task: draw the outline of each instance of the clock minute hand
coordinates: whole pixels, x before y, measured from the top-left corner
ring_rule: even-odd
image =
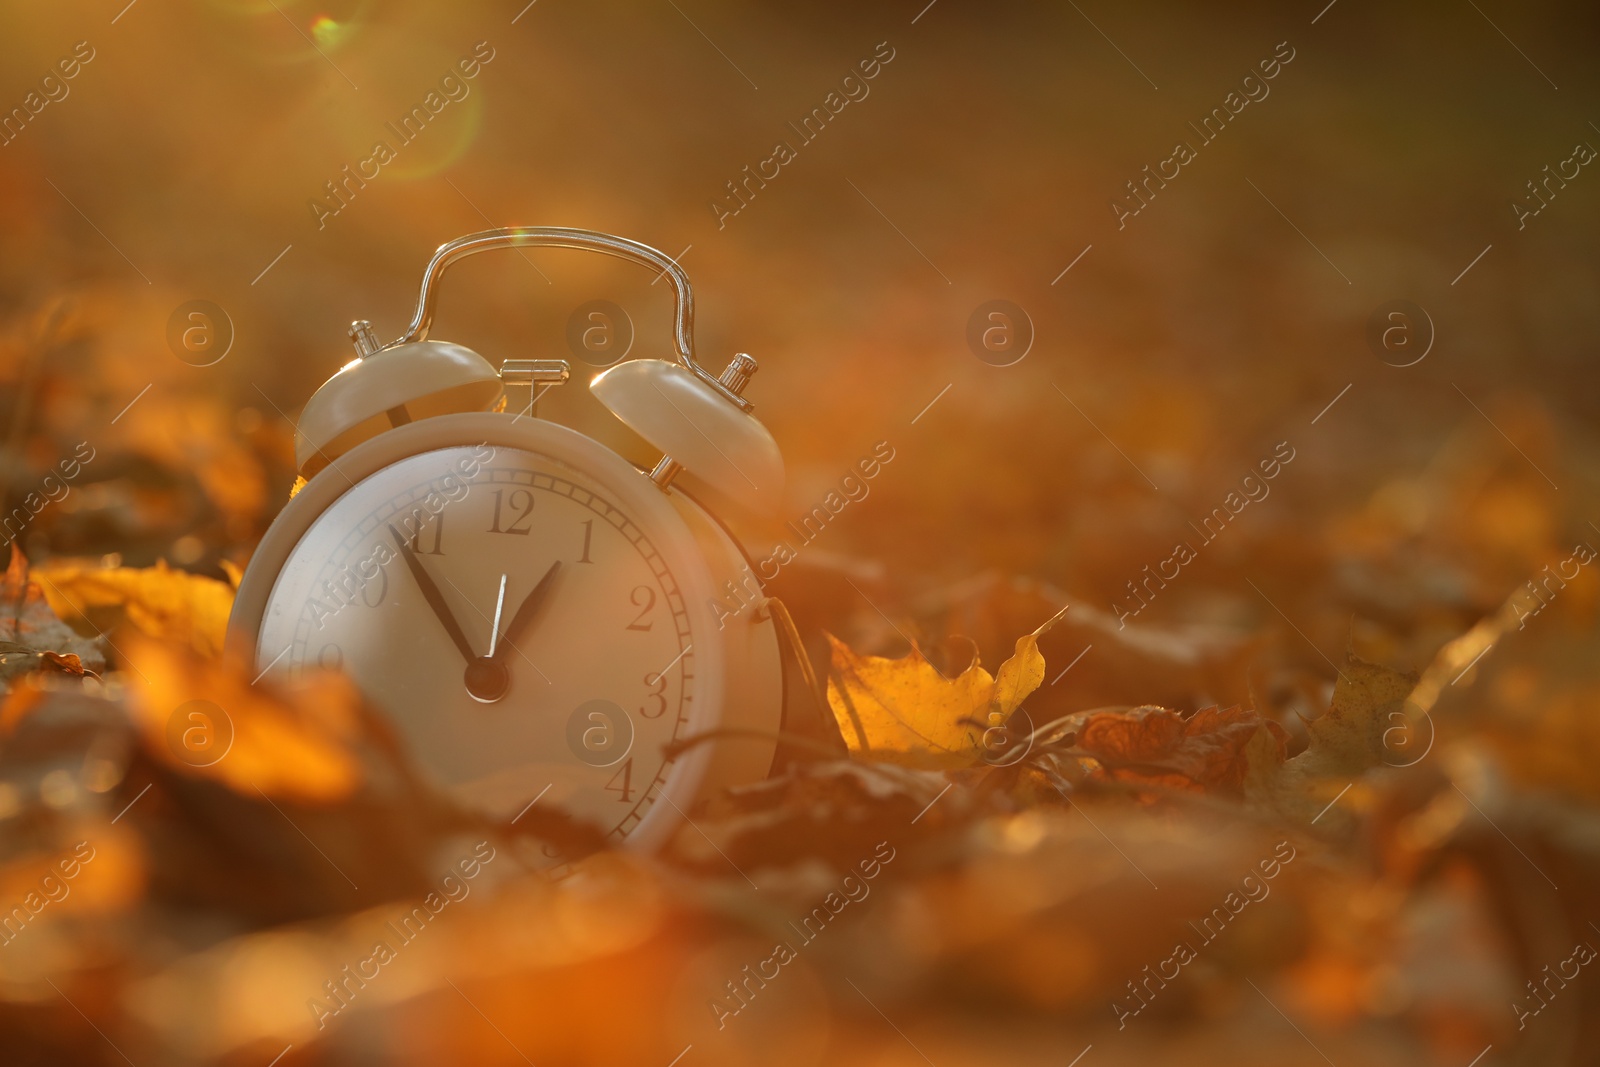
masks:
[[[562,565],[561,561],[556,560],[519,606],[498,641],[496,649],[492,658],[498,661],[503,661],[517,636],[531,621],[542,604],[547,598],[555,576]]]
[[[387,525],[396,543],[426,601],[465,660],[469,663],[476,658],[471,646],[457,621],[451,612],[441,592],[394,525]]]

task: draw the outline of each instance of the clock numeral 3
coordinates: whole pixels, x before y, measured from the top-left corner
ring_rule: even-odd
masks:
[[[495,490],[493,494],[495,501],[493,521],[488,532],[522,535],[528,535],[531,531],[531,523],[529,518],[534,507],[534,497],[529,489],[515,489],[510,494],[510,507],[519,512],[508,526],[502,527],[502,511],[506,502],[504,490]]]
[[[411,532],[409,546],[412,552],[418,555],[442,555],[443,511],[429,516],[416,508],[406,520],[405,525]]]
[[[619,802],[626,803],[630,801],[632,797],[631,776],[633,759],[630,757],[624,762],[620,771],[610,780],[604,788],[608,791],[619,792]],[[617,784],[620,778],[620,785]]]
[[[634,588],[630,597],[631,603],[640,609],[638,616],[625,628],[629,630],[642,631],[650,631],[654,622],[646,621],[656,602],[656,591],[649,586],[641,585]]]
[[[640,709],[641,716],[650,719],[659,718],[664,714],[667,708],[667,700],[665,694],[667,681],[664,674],[653,672],[644,676],[644,685],[651,687],[651,692],[647,693],[647,698],[658,702],[658,707],[653,711],[649,710],[648,703]]]

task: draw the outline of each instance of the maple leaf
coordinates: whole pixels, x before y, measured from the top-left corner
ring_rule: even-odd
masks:
[[[40,586],[31,580],[28,563],[20,549],[13,543],[11,559],[0,583],[0,692],[9,680],[38,671],[56,672],[77,675],[104,667],[104,658],[95,642],[81,637],[57,617]]]
[[[832,650],[827,699],[852,754],[927,769],[956,769],[974,766],[983,759],[982,734],[986,729],[1003,727],[1015,709],[1042,683],[1046,667],[1037,642],[1066,612],[1064,608],[1031,633],[1018,639],[1013,653],[993,676],[975,659],[956,679],[946,678],[916,649],[900,659],[858,655],[831,635],[827,634]]]
[[[65,617],[100,618],[110,628],[123,618],[148,636],[180,643],[204,656],[216,657],[222,649],[235,591],[229,583],[169,568],[163,560],[150,568],[103,567],[70,562],[44,564],[35,571],[45,582],[45,594],[51,606]]]

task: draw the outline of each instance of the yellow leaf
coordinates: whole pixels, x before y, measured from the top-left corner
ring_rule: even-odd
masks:
[[[1015,644],[1013,656],[1001,665],[996,680],[991,712],[999,712],[1003,722],[1044,681],[1045,661],[1038,649],[1038,639],[1063,617],[1068,609],[1064,607],[1033,632],[1018,639]]]
[[[203,656],[216,657],[221,651],[235,592],[227,583],[169,568],[162,561],[152,568],[104,568],[67,561],[35,566],[33,574],[44,579],[42,587],[51,606],[63,619],[82,618],[101,629],[111,629],[124,618],[145,635],[182,644]]]
[[[1017,641],[1014,654],[1000,668],[998,680],[976,661],[954,679],[944,677],[916,650],[900,659],[858,655],[829,634],[833,660],[828,685],[828,701],[852,754],[921,768],[954,769],[973,766],[983,758],[982,735],[989,728],[1003,726],[1009,715],[1041,684],[1046,668],[1036,640],[1060,619],[1066,608],[1033,632]]]

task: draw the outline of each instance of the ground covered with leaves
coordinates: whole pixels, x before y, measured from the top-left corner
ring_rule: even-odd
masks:
[[[540,809],[513,827],[469,817],[432,792],[356,689],[335,673],[280,684],[218,654],[231,585],[177,571],[55,562],[31,569],[17,551],[0,590],[7,693],[0,715],[0,816],[5,819],[0,1007],[11,1063],[263,1063],[287,1049],[282,1063],[667,1063],[682,1052],[716,1063],[1057,1063],[1088,1048],[1102,1063],[1182,1055],[1187,1063],[1465,1063],[1486,1047],[1561,1050],[1591,1037],[1593,995],[1579,970],[1593,958],[1597,849],[1587,696],[1517,662],[1530,609],[1515,598],[1442,645],[1419,675],[1346,654],[1326,678],[1280,662],[1257,641],[1118,626],[1036,584],[999,579],[952,591],[919,625],[958,615],[981,636],[884,659],[819,632],[809,682],[793,689],[783,764],[769,780],[710,799],[658,857],[612,850],[595,830]],[[1041,619],[991,675],[977,649],[1020,619]],[[1187,703],[1093,706],[1079,693],[1192,693]],[[540,874],[545,844],[575,861],[566,879]],[[1200,706],[1225,678],[1261,697]],[[183,711],[225,707],[224,725]]]
[[[1539,1067],[1600,1061],[1600,594],[1595,370],[1600,202],[1588,167],[1533,202],[1532,181],[1588,143],[1596,13],[1576,5],[810,4],[533,5],[268,3],[13,6],[0,45],[9,107],[87,37],[95,55],[0,154],[0,1063],[216,1067],[396,1065],[1112,1065]],[[724,514],[756,560],[792,550],[766,589],[795,621],[783,739],[772,777],[706,800],[660,855],[634,854],[540,805],[511,826],[469,816],[435,793],[377,712],[337,674],[286,683],[224,657],[221,637],[240,572],[294,483],[293,421],[312,390],[350,357],[344,328],[360,316],[396,337],[435,245],[497,223],[595,227],[677,253],[696,284],[706,361],[749,350],[762,364],[747,393],[782,447],[790,483],[777,517]],[[638,357],[667,355],[668,288],[620,265],[536,251],[453,272],[435,334],[499,359],[557,357],[573,310],[603,298],[632,315]],[[435,124],[329,217],[306,206],[480,39],[497,55]],[[867,56],[888,55],[863,96],[728,218],[730,187]],[[1129,218],[1131,185],[1268,56],[1288,56],[1262,95]],[[592,399],[577,372],[540,410],[648,467],[657,458]],[[1037,335],[1026,359],[1000,367],[968,342],[974,310],[1001,296],[1024,309]],[[1426,308],[1439,343],[1415,363],[1370,342],[1374,311],[1401,297]],[[233,347],[214,363],[172,346],[174,310],[203,297],[232,315]],[[548,848],[572,859],[570,877],[541,874]],[[792,532],[821,505],[831,517],[813,539]]]

